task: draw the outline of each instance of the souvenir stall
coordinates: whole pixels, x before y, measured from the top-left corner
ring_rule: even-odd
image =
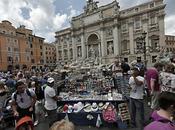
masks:
[[[89,72],[86,74],[82,75],[82,74],[74,76],[69,78],[65,85],[65,88],[62,89],[62,91],[59,96],[62,97],[62,101],[58,101],[58,106],[59,106],[57,110],[58,120],[64,119],[64,118],[69,120],[71,121],[76,125],[80,125],[95,126],[100,127],[101,125],[104,126],[109,126],[112,124],[116,126],[124,128],[125,127],[127,127],[126,121],[130,121],[130,116],[127,103],[126,104],[127,100],[123,94],[124,92],[121,93],[121,89],[120,91],[114,86],[114,82],[113,78],[109,76],[105,77],[100,73],[93,72]]]

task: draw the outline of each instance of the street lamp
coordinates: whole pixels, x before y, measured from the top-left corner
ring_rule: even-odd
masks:
[[[145,68],[147,67],[147,63],[146,52],[146,43],[145,39],[147,34],[148,33],[144,31],[142,34],[141,38],[143,45],[144,56],[144,60]]]

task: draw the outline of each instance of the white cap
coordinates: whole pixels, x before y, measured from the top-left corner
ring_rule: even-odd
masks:
[[[49,83],[53,83],[54,81],[54,79],[50,77],[51,78],[48,78],[47,82]]]

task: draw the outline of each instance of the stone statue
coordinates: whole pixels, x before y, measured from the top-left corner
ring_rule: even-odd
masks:
[[[98,5],[96,4],[99,2],[95,2],[92,0],[87,0],[87,5],[88,6],[84,7],[84,12],[85,10],[86,14],[90,13],[97,9],[98,9]]]
[[[87,0],[87,2],[88,4],[93,2],[93,0]]]
[[[89,57],[95,57],[95,51],[92,46],[89,48]]]
[[[113,48],[112,44],[109,44],[108,49],[108,54],[113,54]]]
[[[119,15],[119,11],[120,7],[118,2],[116,0],[116,4],[114,6],[114,13],[115,15]]]

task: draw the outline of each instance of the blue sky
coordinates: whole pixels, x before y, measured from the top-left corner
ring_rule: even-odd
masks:
[[[83,8],[86,4],[86,0],[0,0],[0,21],[5,20],[9,20],[15,27],[19,27],[21,25],[25,25],[26,27],[27,28],[32,29],[34,34],[42,37],[46,38],[46,41],[51,42],[52,42],[56,39],[54,39],[55,32],[62,29],[70,26],[69,22],[73,16],[75,16],[83,12]],[[164,0],[167,5],[166,8],[166,12],[167,14],[165,20],[165,24],[166,34],[170,34],[175,35],[175,7],[174,9],[175,4],[175,0]],[[118,0],[119,3],[121,7],[121,10],[130,7],[146,2],[151,0]],[[113,1],[114,0],[96,0],[94,1],[99,1],[99,6],[107,4]]]

